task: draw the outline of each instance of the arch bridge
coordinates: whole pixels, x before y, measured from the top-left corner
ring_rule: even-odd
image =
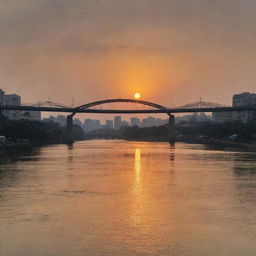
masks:
[[[256,105],[252,104],[251,105],[237,106],[225,106],[220,104],[202,101],[197,102],[177,107],[168,108],[162,105],[157,104],[147,101],[132,99],[117,99],[110,99],[92,102],[76,107],[71,106],[67,106],[62,104],[49,101],[43,102],[39,102],[35,104],[21,105],[14,105],[0,104],[0,116],[3,111],[11,110],[26,111],[36,111],[57,112],[70,113],[67,117],[68,138],[68,142],[73,143],[73,116],[77,113],[87,113],[122,114],[130,114],[135,113],[139,114],[158,113],[167,114],[169,117],[169,131],[170,141],[174,141],[174,113],[191,113],[214,112],[221,112],[244,111],[256,111]],[[139,109],[135,110],[119,109],[96,109],[92,107],[103,105],[110,103],[123,103],[133,103],[148,106],[152,108],[148,109]]]
[[[130,99],[122,99],[118,98],[120,99],[109,99],[98,101],[96,101],[89,103],[81,105],[75,108],[73,113],[67,116],[67,123],[68,139],[68,143],[73,143],[73,116],[79,112],[84,111],[82,110],[87,110],[93,107],[106,104],[109,103],[130,103],[139,104],[152,107],[154,109],[160,110],[164,110],[169,117],[169,140],[170,142],[174,142],[174,137],[175,139],[174,132],[174,125],[175,117],[169,112],[168,112],[166,107],[158,104],[147,101],[142,100]],[[126,110],[120,110],[117,112],[122,113],[133,113]]]

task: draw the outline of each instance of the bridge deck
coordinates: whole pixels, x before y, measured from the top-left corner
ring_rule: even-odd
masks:
[[[176,108],[156,109],[134,110],[127,110],[123,109],[119,110],[107,109],[80,109],[74,108],[46,107],[24,106],[22,106],[21,106],[0,105],[0,110],[10,110],[31,111],[52,112],[75,113],[96,113],[101,114],[99,113],[106,114],[137,114],[156,113],[154,114],[161,113],[169,114],[182,113],[187,113],[210,112],[219,112],[240,111],[249,111],[256,110],[256,106],[229,107],[220,107],[198,108]]]

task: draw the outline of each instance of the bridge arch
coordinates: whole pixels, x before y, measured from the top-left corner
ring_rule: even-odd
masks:
[[[79,110],[87,109],[94,106],[107,104],[108,103],[123,103],[121,102],[128,103],[132,103],[139,104],[143,105],[150,106],[157,109],[165,109],[167,108],[163,106],[158,104],[146,101],[141,100],[129,99],[108,99],[106,100],[96,101],[89,103],[81,105],[75,108],[75,110]],[[74,112],[73,115],[77,113],[74,110]]]
[[[78,112],[76,111],[80,110],[88,109],[95,106],[102,105],[109,103],[132,103],[144,105],[152,107],[156,109],[158,109],[162,110],[167,109],[166,107],[158,104],[147,101],[142,100],[130,99],[123,99],[119,98],[117,99],[109,99],[91,102],[86,104],[81,105],[75,108],[73,113],[67,116],[67,121],[68,139],[68,143],[73,143],[72,133],[73,121],[73,116]],[[175,140],[174,139],[174,116],[167,112],[167,113],[169,117],[169,126],[170,138],[170,142]]]

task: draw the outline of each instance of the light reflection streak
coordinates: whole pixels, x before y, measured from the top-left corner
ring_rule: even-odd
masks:
[[[134,195],[134,199],[132,208],[131,213],[133,226],[134,225],[137,227],[141,224],[143,220],[144,212],[143,201],[145,200],[144,196],[145,196],[142,192],[142,186],[141,167],[141,149],[137,148],[135,148],[134,155],[134,185],[133,189]]]
[[[138,188],[140,186],[141,180],[141,150],[138,148],[136,148],[135,151],[135,188]]]

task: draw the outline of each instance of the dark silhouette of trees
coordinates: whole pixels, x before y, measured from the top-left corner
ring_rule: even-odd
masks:
[[[47,122],[33,121],[22,119],[20,120],[0,120],[0,135],[4,135],[10,140],[16,142],[23,140],[28,140],[33,143],[38,144],[48,144],[61,143],[65,142],[67,136],[66,127],[62,127],[58,124],[53,122],[45,123]],[[77,140],[83,139],[84,134],[80,126],[74,125],[73,131],[74,139]]]
[[[199,142],[204,142],[225,141],[232,140],[238,142],[244,142],[251,143],[256,142],[256,120],[252,120],[245,124],[240,122],[235,122],[217,123],[206,121],[208,122],[189,122],[175,125],[176,137],[176,141]],[[136,127],[131,127],[121,130],[121,138],[129,140],[137,140],[160,141],[169,141],[168,125],[163,126],[142,128]]]

